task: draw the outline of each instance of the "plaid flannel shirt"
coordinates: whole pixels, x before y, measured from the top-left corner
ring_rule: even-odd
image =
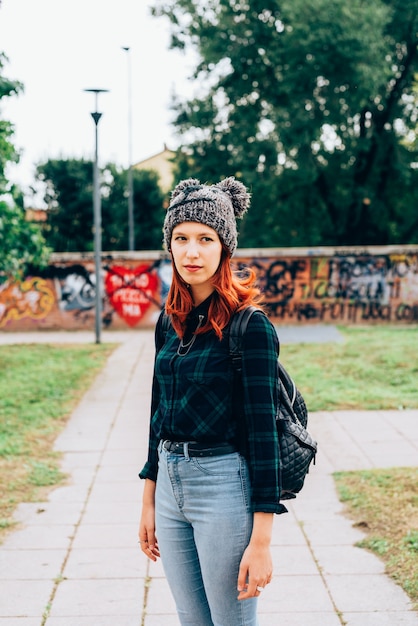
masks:
[[[239,439],[236,420],[244,418],[234,414],[233,389],[233,373],[226,330],[221,342],[212,331],[197,336],[189,351],[183,355],[178,354],[180,340],[171,326],[164,338],[160,316],[156,326],[155,336],[156,352],[153,383],[148,459],[139,476],[157,481],[158,463],[158,445],[161,438],[176,441],[193,441],[207,444],[224,442],[236,444]],[[281,513],[279,479],[279,453],[275,420],[277,404],[278,356],[279,343],[275,329],[265,315],[256,313],[251,317],[243,341],[241,404],[243,408],[247,435],[247,458],[250,474],[252,493],[252,511]],[[188,328],[195,329],[199,315],[207,315],[210,298],[193,310],[188,319]]]

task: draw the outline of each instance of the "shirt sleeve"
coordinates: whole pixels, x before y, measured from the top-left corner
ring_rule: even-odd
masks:
[[[151,426],[151,419],[150,418],[148,453],[148,458],[143,468],[139,474],[140,478],[144,479],[148,478],[154,481],[157,481],[158,463],[158,450],[157,450],[159,442],[153,432]],[[157,322],[155,330],[155,347],[154,370],[152,386],[151,405],[151,418],[157,410],[160,396],[159,384],[155,374],[155,359],[164,342],[164,335],[162,327],[162,320],[163,312],[162,312]]]
[[[254,512],[268,512],[281,513],[287,510],[280,502],[280,479],[279,470],[280,464],[276,417],[278,398],[278,363],[279,341],[274,327],[266,316],[262,313],[255,312],[250,319],[242,341],[242,374],[244,401],[244,415],[246,423],[247,441],[247,458],[250,472],[252,491],[252,508]]]

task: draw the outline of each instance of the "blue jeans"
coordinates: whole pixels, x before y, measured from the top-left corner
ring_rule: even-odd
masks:
[[[237,453],[213,457],[188,457],[186,452],[185,456],[167,452],[159,446],[159,465],[156,489],[156,532],[165,574],[175,600],[178,614],[182,626],[257,626],[257,598],[238,601],[237,581],[240,562],[251,535],[253,516],[250,509],[250,489],[247,464],[244,459]]]

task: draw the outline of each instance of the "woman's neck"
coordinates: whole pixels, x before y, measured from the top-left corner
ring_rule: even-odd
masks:
[[[213,286],[194,286],[196,287],[191,286],[190,288],[192,296],[194,306],[197,307],[209,297],[214,291]]]

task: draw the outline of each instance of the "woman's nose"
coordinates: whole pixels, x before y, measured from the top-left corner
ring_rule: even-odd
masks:
[[[187,255],[190,257],[195,257],[199,255],[199,253],[198,246],[196,242],[191,241],[188,243],[187,250]]]

